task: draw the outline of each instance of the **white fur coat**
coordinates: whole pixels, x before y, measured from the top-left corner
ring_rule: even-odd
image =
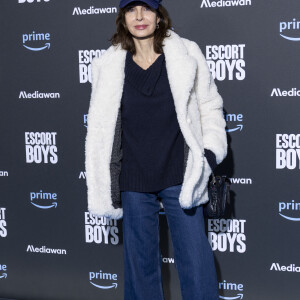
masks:
[[[226,124],[223,114],[223,100],[219,93],[210,72],[204,56],[198,45],[192,41],[181,37],[173,31],[169,30],[170,37],[165,38],[163,49],[165,55],[166,67],[179,125],[189,149],[187,163],[179,201],[182,208],[192,208],[208,201],[207,184],[211,170],[204,155],[204,148],[214,151],[218,164],[227,156],[227,140],[225,128]],[[92,62],[92,84],[91,99],[88,114],[88,125],[85,148],[85,160],[88,203],[88,211],[95,215],[119,219],[123,217],[123,209],[112,207],[111,190],[110,162],[116,123],[118,111],[120,107],[124,81],[124,74],[126,51],[119,46],[111,46],[98,58],[94,58]]]

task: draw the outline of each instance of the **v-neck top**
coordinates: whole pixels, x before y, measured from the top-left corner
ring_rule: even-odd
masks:
[[[163,52],[146,70],[140,67],[132,58],[132,54],[128,51],[126,55],[125,68],[125,78],[121,103],[122,145],[122,152],[123,156],[122,160],[120,176],[120,191],[153,192],[174,185],[181,184],[183,180],[184,146],[184,140],[178,122],[173,98],[169,84],[165,62],[165,56]]]
[[[141,67],[133,60],[133,56],[131,52],[127,52],[127,73],[131,74],[125,77],[131,84],[134,87],[142,93],[149,96],[152,94],[160,75],[162,69],[162,65],[165,61],[164,53],[158,56],[157,58],[146,70]]]

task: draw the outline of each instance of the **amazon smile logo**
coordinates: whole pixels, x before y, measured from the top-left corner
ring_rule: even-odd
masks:
[[[0,279],[6,279],[7,277],[7,272],[6,274],[7,270],[7,265],[3,264],[0,264]]]
[[[43,192],[41,189],[40,192],[31,192],[30,195],[31,204],[39,208],[43,209],[56,208],[57,206],[57,194],[55,193],[51,193]],[[40,202],[44,200],[47,200],[52,201],[52,202],[46,205],[45,204],[41,204]],[[39,204],[34,202],[36,201],[38,202],[40,203]],[[56,201],[53,201],[54,199]]]
[[[295,203],[295,201],[293,199],[292,202],[287,202],[289,203],[283,202],[279,202],[279,215],[284,218],[291,221],[300,221],[300,203]]]
[[[89,279],[91,284],[96,287],[102,289],[106,289],[117,288],[118,284],[117,282],[110,282],[113,281],[117,281],[117,274],[107,273],[102,272],[102,270],[98,271],[100,272],[89,272]],[[99,280],[97,279],[101,280],[101,283],[97,284],[91,281],[96,280],[94,279]],[[109,281],[109,283],[106,283],[106,281]]]
[[[27,49],[31,51],[41,51],[46,49],[50,49],[50,33],[35,33],[35,31],[31,32],[33,33],[27,34],[23,34],[22,36],[23,46]],[[30,43],[30,46],[26,45],[26,43]]]
[[[219,282],[219,290],[227,293],[227,291],[232,291],[231,294],[234,292],[235,295],[231,296],[224,296],[220,295],[219,298],[220,299],[233,300],[239,299],[243,299],[243,284],[239,284],[235,283],[226,282],[226,280]]]
[[[243,124],[241,124],[243,121],[243,114],[225,114],[225,119],[227,123],[227,125],[233,123],[235,124],[233,126],[229,126],[232,128],[227,128],[226,130],[227,132],[242,131],[243,127]]]
[[[237,294],[237,296],[231,297],[219,296],[220,299],[225,299],[229,300],[238,299],[243,299],[243,294]]]
[[[300,21],[298,21],[294,18],[292,21],[288,22],[280,22],[279,25],[280,36],[285,39],[292,41],[300,41]],[[288,31],[288,33],[285,33],[285,31]]]

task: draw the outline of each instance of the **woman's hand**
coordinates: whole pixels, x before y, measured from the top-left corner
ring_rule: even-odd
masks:
[[[209,165],[212,170],[212,172],[214,171],[217,166],[216,157],[214,153],[210,150],[208,149],[204,149],[205,153],[204,153]]]

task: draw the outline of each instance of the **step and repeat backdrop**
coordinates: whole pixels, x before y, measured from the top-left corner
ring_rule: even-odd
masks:
[[[91,62],[94,57],[100,57],[110,45],[109,39],[115,31],[115,20],[119,7],[119,0],[2,0],[0,6],[1,59],[0,166],[0,298],[40,300],[45,299],[73,300],[100,299],[123,299],[123,274],[122,221],[95,217],[88,212],[84,163],[84,147],[91,90]],[[214,253],[218,275],[220,299],[293,300],[299,299],[298,287],[300,276],[299,236],[300,222],[300,129],[299,122],[300,100],[300,0],[191,0],[185,1],[163,0],[162,4],[169,10],[176,33],[198,43],[204,54],[224,102],[224,114],[227,124],[229,150],[227,158],[218,167],[215,173],[224,174],[231,178],[231,211],[224,219],[206,220],[207,235]],[[174,262],[172,243],[163,209],[160,215],[163,283],[166,300],[181,300],[179,280]]]

